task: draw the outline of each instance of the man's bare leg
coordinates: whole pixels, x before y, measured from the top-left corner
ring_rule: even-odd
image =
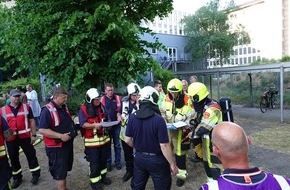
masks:
[[[56,180],[56,184],[57,190],[66,190],[66,179],[62,180]]]

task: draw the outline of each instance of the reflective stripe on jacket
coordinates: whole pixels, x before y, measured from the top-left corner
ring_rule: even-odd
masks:
[[[60,125],[60,119],[58,111],[55,106],[52,102],[49,103],[44,106],[49,110],[51,117],[51,121],[52,127],[56,127],[56,126]],[[61,141],[57,141],[53,138],[45,137],[44,135],[43,139],[46,146],[51,148],[58,147],[62,147],[63,142]],[[70,114],[66,106],[66,111],[70,117]]]
[[[117,113],[120,112],[121,108],[121,103],[122,99],[121,96],[117,95],[114,95],[114,97],[116,101],[116,111]],[[101,97],[101,101],[102,105],[106,106],[105,98],[106,96],[105,95]]]
[[[30,130],[28,114],[29,114],[29,106],[26,104],[21,104],[18,111],[17,115],[15,116],[12,111],[8,104],[0,109],[2,113],[1,113],[3,117],[7,122],[9,126],[13,133],[13,136],[7,140],[5,141],[12,141],[16,139],[16,135],[20,138],[26,138],[30,137]]]
[[[184,116],[189,117],[193,114],[195,113],[193,109],[192,104],[188,96],[186,94],[183,99],[184,103],[183,107],[181,108],[175,108],[175,110],[173,110],[175,106],[174,105],[174,101],[170,99],[168,93],[165,97],[163,104],[164,105],[162,105],[165,112],[163,113],[162,111],[162,116],[165,118],[167,123],[174,123],[178,121],[179,121],[176,117],[177,114],[181,114],[180,115],[180,116]],[[176,114],[174,114],[175,112]]]
[[[99,130],[95,129],[97,128],[89,129],[85,129],[84,127],[84,138],[85,146],[88,147],[99,147],[104,145],[110,142],[110,136],[104,133],[104,128],[102,128]],[[97,116],[95,117],[90,117],[88,113],[85,105],[83,105],[79,108],[82,110],[86,117],[86,122],[91,124],[94,123],[100,123],[105,117],[104,113],[105,109],[101,106],[103,105],[97,107]],[[103,114],[102,112],[103,110]]]
[[[271,189],[277,189],[277,187],[276,186],[279,185],[281,190],[289,190],[290,188],[290,186],[286,179],[283,176],[272,174],[267,173],[267,178],[264,179],[258,182],[251,184],[243,184],[236,182],[232,182],[222,178],[222,175],[218,180],[214,180],[210,182],[209,182],[205,185],[202,186],[202,189],[205,190],[215,190],[232,189],[233,187],[234,186],[239,189],[243,190],[243,189],[247,190],[248,189],[255,189],[255,187],[259,187],[259,189],[267,189],[265,190]],[[275,181],[279,184],[273,184],[273,182],[275,183]],[[218,187],[220,186],[221,188]]]
[[[120,139],[124,141],[125,141],[125,133],[128,119],[130,114],[131,114],[137,111],[136,109],[132,109],[131,113],[129,113],[130,106],[130,102],[129,100],[127,101],[123,101],[122,110],[122,125],[120,133]],[[136,104],[137,108],[138,110],[138,107]]]

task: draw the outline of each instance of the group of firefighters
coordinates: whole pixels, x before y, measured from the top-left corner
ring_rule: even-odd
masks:
[[[212,153],[211,136],[211,131],[216,124],[222,121],[222,113],[220,105],[215,101],[208,97],[209,93],[206,86],[202,83],[198,82],[192,82],[188,87],[187,92],[183,92],[183,84],[181,80],[174,78],[167,85],[167,94],[162,95],[162,89],[161,82],[157,83],[155,88],[159,93],[158,110],[167,123],[173,124],[181,121],[187,124],[183,127],[175,129],[168,129],[169,138],[175,158],[175,160],[178,170],[176,185],[179,187],[183,186],[188,175],[186,163],[188,153],[193,143],[195,152],[203,160],[205,172],[207,176],[207,180],[215,179],[221,174],[222,168],[220,160]],[[102,190],[102,184],[106,185],[110,185],[111,181],[107,176],[108,154],[109,156],[113,127],[120,127],[116,131],[121,140],[126,166],[126,172],[123,177],[123,181],[128,181],[132,176],[134,181],[134,149],[124,141],[127,123],[130,115],[139,109],[138,99],[141,88],[137,83],[130,83],[127,87],[127,91],[128,95],[122,98],[117,95],[103,95],[95,88],[89,89],[86,93],[85,103],[81,107],[78,115],[79,119],[79,124],[84,141],[86,159],[89,163],[89,175],[91,187],[95,190]],[[13,174],[12,188],[16,188],[20,185],[22,178],[21,171],[21,167],[19,163],[19,147],[22,148],[28,159],[30,171],[32,172],[32,178],[31,183],[37,184],[40,173],[40,168],[35,154],[35,150],[31,144],[35,137],[36,133],[35,126],[29,105],[23,104],[19,102],[17,105],[7,105],[3,107],[1,113],[2,117],[0,125],[0,189],[6,190],[11,188],[9,180]],[[61,123],[61,117],[55,115],[54,111],[55,107],[50,108],[46,105],[48,112],[48,117],[54,117],[53,122],[55,127],[57,122]],[[18,91],[10,92],[11,102],[18,101],[19,96]],[[9,167],[6,151],[7,149],[12,165],[12,173]],[[65,142],[72,137],[61,136],[57,140]],[[117,169],[121,169],[120,158],[115,164]],[[110,121],[117,121],[118,124],[104,125],[111,123]],[[113,90],[113,86],[109,83],[106,87]],[[16,154],[17,159],[12,163],[14,158],[13,154]],[[109,104],[112,99],[114,105],[110,107]],[[66,185],[58,189],[66,189]],[[15,145],[17,149],[10,148]],[[115,115],[112,117],[112,110]],[[116,139],[113,139],[115,145]],[[6,150],[4,141],[6,141]],[[50,136],[46,138],[54,138]]]

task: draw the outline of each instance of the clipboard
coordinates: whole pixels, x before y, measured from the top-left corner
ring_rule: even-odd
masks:
[[[103,126],[101,127],[107,128],[105,127],[110,127],[118,124],[120,122],[118,121],[111,121],[109,122],[103,122],[99,123]]]
[[[167,129],[172,130],[176,130],[183,127],[189,125],[187,123],[182,121],[179,121],[175,123],[167,123]]]

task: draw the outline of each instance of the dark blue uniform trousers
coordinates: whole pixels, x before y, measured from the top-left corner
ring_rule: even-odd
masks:
[[[149,177],[150,175],[152,179],[154,184],[154,189],[157,190],[169,190],[171,187],[172,180],[171,175],[170,165],[166,159],[163,155],[151,155],[145,154],[138,152],[136,152],[134,160],[134,175],[132,180],[131,187],[134,190],[144,190]]]

